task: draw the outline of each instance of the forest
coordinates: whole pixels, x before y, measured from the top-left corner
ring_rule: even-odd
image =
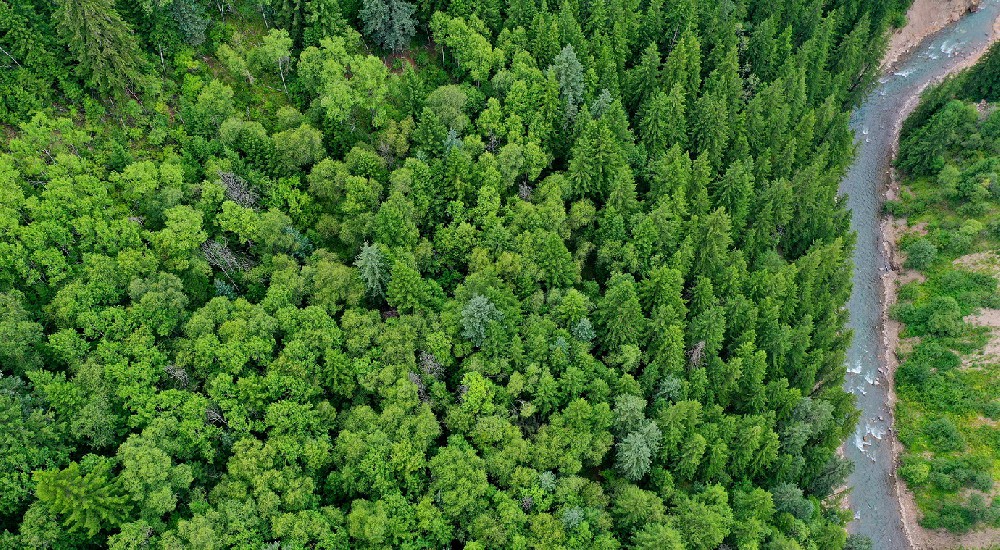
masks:
[[[847,535],[841,488],[853,465],[835,452],[858,420],[851,395],[843,390],[853,238],[838,185],[855,149],[848,114],[874,82],[890,28],[904,24],[907,0],[137,0],[0,0],[0,289],[0,548],[110,549],[573,548],[837,550],[871,548],[866,538]],[[974,293],[953,299],[958,309],[971,307]]]
[[[900,441],[906,446],[899,473],[915,495],[923,515],[921,524],[929,528],[945,528],[958,533],[986,525],[1000,527],[1000,500],[992,497],[1000,468],[1000,436],[996,428],[1000,419],[1000,378],[997,374],[1000,318],[995,316],[1000,307],[997,280],[1000,269],[1000,180],[1000,109],[1000,46],[994,46],[977,65],[931,90],[904,126],[897,166],[905,175],[900,200],[885,203],[888,211],[907,220],[900,242],[909,274],[891,313],[905,325],[902,353],[904,359],[895,377],[900,401],[897,409]]]

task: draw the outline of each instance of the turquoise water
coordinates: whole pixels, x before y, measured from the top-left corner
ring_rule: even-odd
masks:
[[[969,15],[925,40],[894,71],[881,79],[879,85],[853,114],[852,125],[856,134],[857,158],[841,184],[841,192],[848,195],[848,205],[852,213],[852,227],[857,234],[853,292],[848,305],[854,340],[847,354],[848,370],[845,387],[856,396],[861,417],[855,432],[845,444],[845,454],[857,466],[849,481],[852,491],[850,499],[855,518],[848,527],[850,531],[871,536],[876,550],[907,549],[895,493],[890,442],[887,436],[892,425],[892,412],[888,407],[888,382],[879,369],[878,359],[882,344],[881,305],[882,292],[880,277],[887,265],[880,243],[880,213],[883,189],[887,182],[891,151],[896,138],[893,128],[903,107],[924,87],[952,71],[965,56],[986,47],[994,21],[1000,13],[1000,0],[985,0],[979,12]]]

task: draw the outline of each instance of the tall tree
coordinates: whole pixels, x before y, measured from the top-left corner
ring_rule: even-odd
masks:
[[[144,61],[138,46],[139,42],[133,34],[132,30],[115,9],[113,0],[58,0],[56,9],[53,15],[58,32],[78,62],[77,69],[87,84],[102,94],[118,97],[132,91],[139,77]]]
[[[556,57],[549,69],[554,73],[559,84],[560,96],[563,102],[565,118],[571,122],[575,117],[583,98],[584,84],[584,70],[572,45],[568,43]]]
[[[377,42],[381,48],[394,52],[399,52],[406,48],[415,33],[415,21],[413,17],[416,7],[405,0],[364,0],[362,8],[359,14],[365,34]]]
[[[36,495],[52,512],[65,516],[65,523],[73,529],[84,529],[92,537],[105,527],[114,527],[123,519],[128,507],[128,499],[120,490],[110,477],[111,461],[91,455],[92,460],[86,461],[89,467],[82,467],[79,463],[73,462],[65,469],[60,471],[39,471],[35,473],[34,480],[37,485]]]

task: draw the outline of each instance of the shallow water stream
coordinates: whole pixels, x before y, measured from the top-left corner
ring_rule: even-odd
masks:
[[[870,536],[876,550],[907,549],[895,492],[891,448],[887,435],[892,422],[892,412],[888,406],[888,384],[879,366],[879,354],[882,343],[881,309],[882,289],[880,277],[888,266],[880,242],[880,212],[883,190],[887,182],[899,114],[925,86],[953,70],[971,52],[982,50],[989,39],[994,21],[1000,13],[1000,0],[984,0],[982,8],[928,38],[897,66],[894,72],[882,78],[879,85],[855,112],[852,119],[858,145],[857,158],[841,184],[841,192],[848,195],[848,205],[852,212],[852,227],[857,234],[853,293],[849,301],[850,325],[854,332],[854,340],[847,354],[848,370],[845,387],[856,396],[861,417],[855,432],[845,444],[845,454],[857,466],[849,481],[852,490],[850,501],[854,518],[848,530]]]

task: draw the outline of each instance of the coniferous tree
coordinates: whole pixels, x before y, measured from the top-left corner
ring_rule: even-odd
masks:
[[[572,121],[575,117],[582,102],[584,89],[584,70],[572,45],[568,43],[555,58],[550,69],[554,74],[559,85],[560,95],[564,108],[564,115],[568,121]]]
[[[50,510],[65,517],[64,521],[70,528],[86,530],[91,537],[106,527],[115,527],[127,513],[128,499],[117,488],[110,478],[110,463],[106,460],[97,460],[87,471],[74,461],[65,469],[58,471],[37,471],[34,476],[37,496]]]
[[[380,298],[384,295],[389,269],[386,258],[377,245],[365,243],[355,261],[355,265],[358,269],[358,272],[370,296],[376,298]]]
[[[503,320],[503,314],[487,297],[477,294],[470,299],[463,309],[461,317],[462,329],[462,336],[470,341],[475,345],[481,347],[486,341],[488,327],[491,322]]]
[[[399,52],[407,47],[415,32],[415,21],[413,17],[416,7],[404,0],[364,0],[359,16],[363,24],[363,31],[383,48],[393,52]]]
[[[103,94],[121,96],[130,91],[140,77],[140,71],[144,63],[137,41],[128,25],[116,11],[112,0],[59,0],[53,16],[58,32],[76,59],[78,71],[88,85]]]

